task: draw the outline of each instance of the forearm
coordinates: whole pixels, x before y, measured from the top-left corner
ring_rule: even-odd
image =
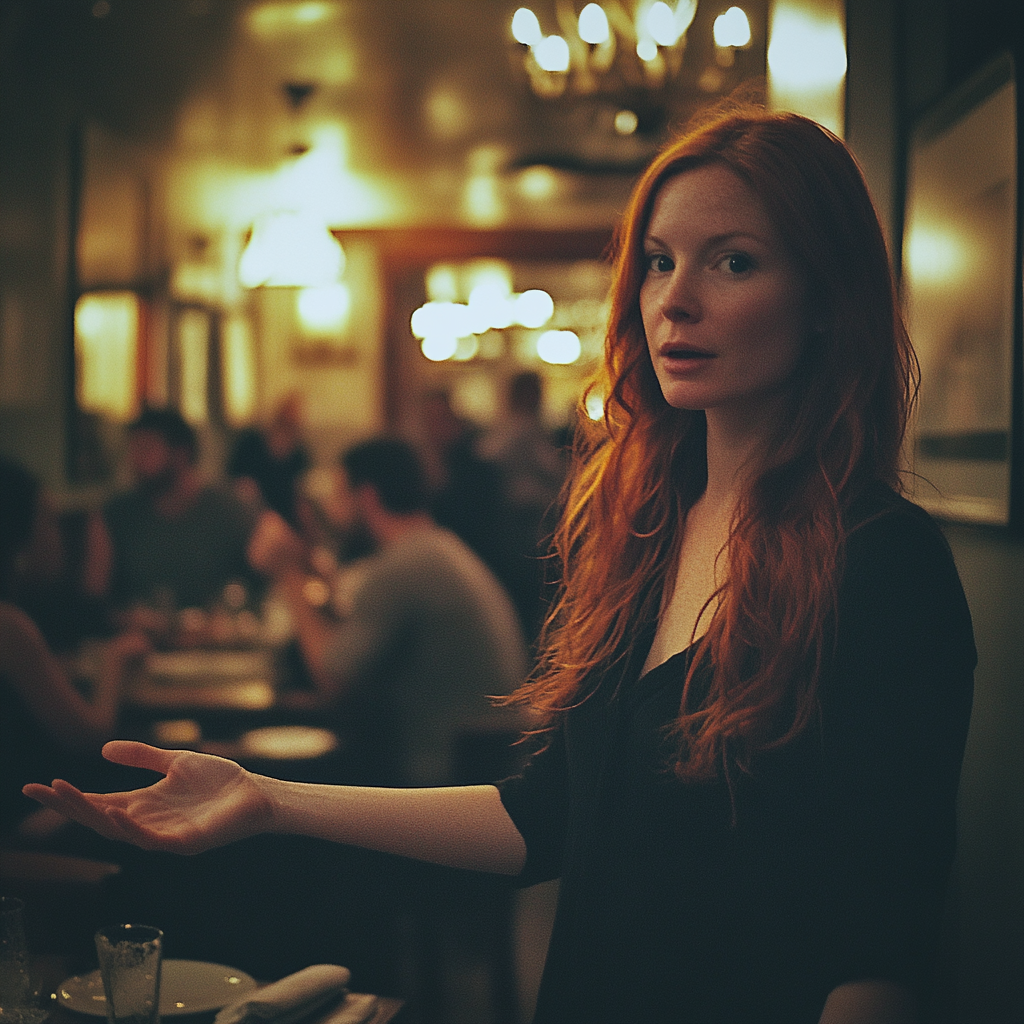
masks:
[[[305,835],[460,868],[517,876],[526,860],[525,843],[504,808],[494,785],[419,789],[395,789],[318,785],[295,783],[260,777],[260,784],[273,809],[268,831]]]

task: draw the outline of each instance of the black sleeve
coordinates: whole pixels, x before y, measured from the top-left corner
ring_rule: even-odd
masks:
[[[916,985],[923,984],[932,959],[955,842],[955,801],[971,708],[976,657],[970,614],[948,544],[936,525],[920,509],[904,503],[851,534],[840,600],[836,666],[821,695],[825,795],[833,849],[831,876],[826,882],[827,923],[836,944],[837,984],[862,978],[886,978]]]
[[[568,816],[566,752],[563,730],[559,729],[543,738],[548,743],[531,757],[521,774],[497,783],[503,805],[526,843],[527,859],[517,883],[523,887],[560,877]]]

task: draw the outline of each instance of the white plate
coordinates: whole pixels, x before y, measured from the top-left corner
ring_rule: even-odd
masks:
[[[198,961],[169,959],[163,962],[161,972],[160,1016],[169,1016],[193,1014],[217,1010],[239,998],[256,987],[256,981],[246,973],[223,965]],[[100,972],[96,970],[88,974],[67,978],[57,989],[57,998],[61,1005],[71,1010],[95,1016],[106,1017],[106,1002]]]

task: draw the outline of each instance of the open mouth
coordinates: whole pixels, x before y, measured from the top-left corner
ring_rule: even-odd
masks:
[[[693,348],[672,348],[670,349],[663,349],[661,353],[662,358],[666,359],[673,362],[679,362],[702,361],[714,358],[713,353]]]

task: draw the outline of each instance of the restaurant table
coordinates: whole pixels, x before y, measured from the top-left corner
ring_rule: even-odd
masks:
[[[320,714],[288,710],[278,702],[279,694],[301,682],[296,652],[285,646],[235,649],[198,648],[152,652],[126,683],[118,727],[119,737],[140,740],[171,749],[191,749],[227,757],[258,773],[275,775],[293,781],[346,782],[344,737],[332,728],[326,728]]]
[[[30,959],[30,972],[33,984],[41,994],[45,1005],[50,1008],[46,1020],[47,1024],[88,1024],[89,1020],[97,1024],[105,1024],[105,1018],[77,1012],[64,1005],[57,998],[56,993],[62,981],[76,974],[82,974],[97,969],[93,966],[77,964],[67,957],[52,955],[33,955]],[[401,1012],[405,1004],[402,999],[386,996],[377,996],[377,1005],[374,1015],[367,1020],[365,1024],[401,1024]],[[186,1024],[212,1024],[217,1011],[175,1016],[174,1020]],[[314,1024],[326,1016],[326,1012],[315,1012],[295,1024]],[[167,1022],[170,1018],[165,1015],[162,1019]]]

